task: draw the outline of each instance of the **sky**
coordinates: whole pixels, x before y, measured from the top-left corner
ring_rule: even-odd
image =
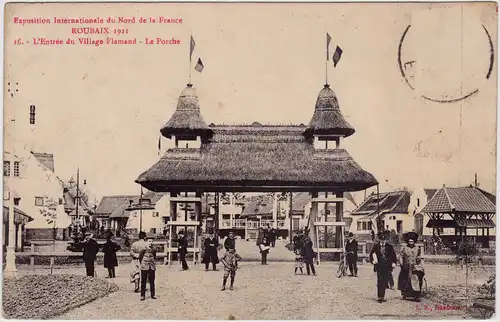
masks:
[[[343,116],[357,131],[342,144],[361,167],[375,175],[382,191],[406,187],[414,189],[473,184],[475,172],[481,187],[491,192],[495,191],[497,66],[496,55],[491,79],[485,78],[489,65],[490,46],[482,25],[488,30],[497,49],[497,17],[495,3],[441,4],[407,4],[397,3],[375,4],[167,4],[63,4],[47,3],[43,4],[10,4],[6,7],[5,48],[5,123],[14,114],[17,123],[12,136],[31,143],[38,152],[54,153],[56,174],[65,181],[76,174],[77,166],[94,195],[138,194],[141,188],[133,181],[159,159],[157,147],[160,128],[168,121],[176,108],[178,97],[189,81],[189,36],[191,32],[196,42],[192,67],[200,56],[206,68],[200,73],[192,70],[192,81],[199,97],[202,115],[207,123],[237,124],[258,121],[264,124],[307,124],[312,116],[317,96],[325,82],[325,69],[328,69],[328,81],[337,96]],[[175,38],[181,40],[181,45],[53,45],[13,44],[16,39],[28,40],[41,37],[65,39],[78,37],[71,34],[71,28],[84,25],[42,24],[13,24],[13,18],[56,17],[104,17],[110,16],[183,18],[183,24],[157,24],[101,25],[128,31],[127,38]],[[398,64],[398,49],[401,38],[408,25],[412,25],[401,48],[402,62],[417,61],[406,72],[415,91],[410,88],[402,76]],[[331,35],[330,54],[338,44],[343,50],[342,58],[335,69],[330,59],[326,66],[326,31]],[[440,99],[459,97],[476,89],[477,94],[456,103],[438,103],[424,99],[422,95]],[[36,105],[37,127],[25,124],[29,119],[29,105]]]

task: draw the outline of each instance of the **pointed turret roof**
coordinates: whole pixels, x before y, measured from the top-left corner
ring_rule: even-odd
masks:
[[[208,134],[212,132],[203,119],[200,112],[199,100],[195,89],[192,84],[188,84],[186,88],[180,94],[176,110],[171,118],[160,130],[163,136],[169,138],[173,135],[185,134],[204,135]]]
[[[355,130],[344,118],[340,110],[337,98],[335,94],[328,84],[319,92],[317,99],[314,114],[304,134],[308,136],[315,134],[329,135],[334,134],[343,135],[347,137],[353,134]]]

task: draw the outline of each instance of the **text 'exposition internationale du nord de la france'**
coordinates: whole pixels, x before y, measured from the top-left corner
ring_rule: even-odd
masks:
[[[33,36],[29,38],[17,37],[13,40],[15,45],[34,45],[38,46],[51,45],[84,45],[97,47],[107,45],[134,45],[138,44],[151,45],[177,45],[181,44],[181,40],[171,36],[151,35],[143,38],[131,37],[129,34],[134,25],[151,24],[163,25],[182,24],[184,19],[180,18],[160,16],[154,17],[149,16],[147,17],[80,17],[76,18],[56,17],[45,17],[25,18],[15,16],[12,21],[14,25],[30,26],[54,24],[67,26],[68,30],[68,37]]]

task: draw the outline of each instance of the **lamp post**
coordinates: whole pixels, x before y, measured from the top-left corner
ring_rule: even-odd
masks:
[[[10,191],[4,184],[4,194],[3,199],[8,202],[9,213],[8,220],[8,237],[9,237],[6,256],[6,265],[4,271],[4,276],[16,277],[17,273],[17,270],[15,262],[15,224],[14,220],[15,210],[14,199],[11,195]]]

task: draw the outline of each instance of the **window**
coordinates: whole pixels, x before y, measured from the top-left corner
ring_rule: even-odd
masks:
[[[14,199],[14,204],[15,206],[19,206],[20,200],[22,198],[14,198],[13,201]]]
[[[357,222],[357,230],[370,230],[372,229],[372,225],[371,221],[363,221],[361,222]]]
[[[42,197],[35,197],[35,206],[43,206],[44,204],[44,198]]]
[[[159,212],[153,212],[152,216],[153,214],[153,217],[159,217]]]
[[[396,223],[397,233],[402,233],[403,229],[403,222],[400,220],[399,219]]]
[[[14,164],[14,175],[15,177],[19,177],[19,165],[20,165],[19,161],[15,161]]]
[[[421,199],[417,198],[417,207],[420,207],[420,200]]]
[[[298,230],[299,228],[300,219],[298,218],[293,218],[292,221],[292,230]]]
[[[64,201],[63,198],[59,198],[59,205],[63,205]]]
[[[34,125],[35,123],[35,105],[30,105],[30,124]]]
[[[151,234],[156,234],[156,228],[151,228],[150,231]]]
[[[10,171],[11,173],[10,166],[10,161],[4,161],[3,166],[4,164],[4,176],[10,176]]]

